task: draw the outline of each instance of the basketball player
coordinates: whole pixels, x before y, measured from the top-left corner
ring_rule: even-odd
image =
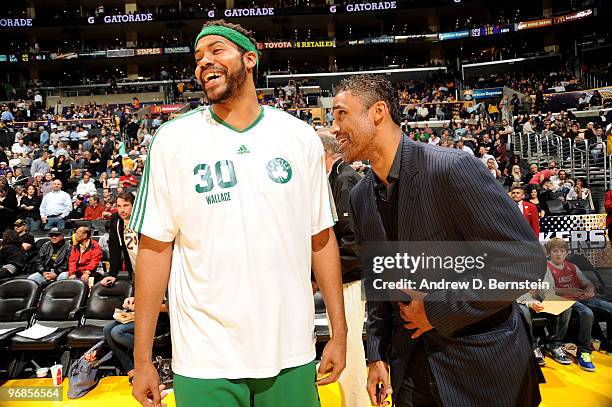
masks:
[[[319,406],[316,384],[335,382],[345,366],[346,331],[338,249],[333,230],[335,216],[327,182],[322,144],[311,127],[286,113],[258,105],[255,88],[258,54],[252,34],[239,26],[215,20],[206,23],[195,41],[196,76],[212,106],[199,108],[161,126],[153,139],[130,225],[141,237],[136,266],[135,361],[134,396],[143,406],[160,405],[159,380],[152,363],[152,340],[163,295],[168,283],[175,395],[177,406]],[[334,334],[324,351],[316,382],[313,330],[314,306],[310,280],[311,263],[328,309]]]

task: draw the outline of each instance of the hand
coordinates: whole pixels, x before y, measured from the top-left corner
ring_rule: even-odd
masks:
[[[584,300],[592,298],[595,294],[595,289],[594,285],[590,285],[586,287],[583,294],[580,298],[580,299]]]
[[[384,398],[383,400],[393,393],[392,387],[389,381],[389,369],[386,363],[382,361],[376,361],[369,364],[369,369],[367,381],[367,391],[372,405],[377,407],[386,406],[390,404],[388,401],[384,401],[378,400],[377,389],[378,384],[382,382],[382,394]]]
[[[47,223],[47,217],[45,216],[41,216],[41,219],[42,223]]]
[[[123,308],[130,310],[134,310],[134,297],[129,297],[125,299],[123,304]]]
[[[401,317],[407,322],[404,326],[407,329],[417,329],[411,336],[412,340],[420,336],[433,328],[427,317],[424,305],[424,298],[427,294],[421,292],[410,290],[405,291],[410,295],[412,299],[408,305],[402,303],[398,303],[400,310]]]
[[[71,274],[69,277],[69,279],[76,279],[76,274]]]
[[[132,396],[144,407],[164,407],[167,405],[161,402],[162,399],[161,394],[165,386],[159,384],[159,376],[152,362],[148,362],[141,366],[136,365],[134,372],[133,387]]]
[[[583,296],[585,292],[581,289],[577,288],[564,288],[566,289],[561,289],[561,293],[560,295],[564,297],[572,300],[576,300]]]
[[[540,301],[533,301],[532,303],[531,301],[530,308],[533,310],[538,313],[545,309],[544,308],[544,307]]]
[[[87,283],[90,275],[89,272],[83,272],[81,278],[82,281],[86,283]]]
[[[332,337],[323,350],[321,362],[316,376],[321,379],[316,381],[316,385],[326,385],[337,381],[339,377],[346,365],[346,336],[332,336]],[[327,373],[330,374],[324,378],[320,378]]]
[[[116,278],[111,276],[109,276],[102,279],[101,284],[101,285],[109,287],[115,284]]]
[[[51,281],[56,280],[57,276],[57,274],[53,272],[45,272],[44,271],[43,276],[46,280]]]

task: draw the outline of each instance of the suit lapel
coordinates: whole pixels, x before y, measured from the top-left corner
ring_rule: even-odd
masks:
[[[398,210],[398,237],[400,241],[410,241],[415,217],[419,215],[419,198],[420,194],[418,182],[414,182],[419,171],[417,164],[417,155],[419,150],[417,144],[403,134],[403,143],[401,163],[399,183]]]

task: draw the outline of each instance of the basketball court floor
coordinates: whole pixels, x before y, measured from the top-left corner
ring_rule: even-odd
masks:
[[[543,400],[541,407],[612,407],[612,355],[594,352],[592,357],[598,371],[592,373],[583,371],[575,364],[568,366],[562,366],[547,357],[547,366],[542,369],[548,383],[541,385]],[[106,377],[100,381],[97,387],[83,398],[76,400],[67,399],[67,384],[65,380],[63,391],[64,401],[44,402],[12,401],[0,400],[0,406],[5,407],[66,407],[105,407],[109,406],[120,407],[136,407],[140,405],[131,397],[131,388],[126,377]],[[341,402],[338,385],[334,384],[319,388],[322,407],[339,407]],[[33,379],[13,380],[3,383],[0,387],[5,388],[11,386],[51,386],[51,378],[45,379]],[[164,401],[168,407],[176,406],[171,392]],[[291,407],[292,403],[288,402],[287,406],[278,407]],[[493,400],[491,406],[495,405]]]

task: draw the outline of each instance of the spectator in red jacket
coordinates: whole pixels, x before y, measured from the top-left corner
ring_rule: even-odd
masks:
[[[90,199],[90,204],[85,210],[84,220],[97,220],[102,219],[104,210],[104,206],[100,204],[100,198],[97,196],[92,196]]]
[[[607,213],[606,224],[608,232],[608,240],[612,242],[612,189],[611,189],[606,192],[605,199],[605,209]]]
[[[61,273],[57,280],[78,278],[87,283],[90,277],[94,277],[95,283],[102,278],[102,274],[97,272],[98,265],[100,264],[102,257],[102,251],[98,243],[91,238],[92,232],[91,228],[85,226],[81,226],[75,230],[75,243],[72,247],[70,255],[68,272]]]
[[[126,175],[121,176],[119,180],[119,185],[126,189],[133,188],[137,187],[138,183],[138,181],[135,176],[131,175],[131,170],[128,168],[124,168],[124,174]]]
[[[537,237],[539,238],[540,228],[538,211],[536,205],[533,204],[524,200],[525,196],[525,192],[523,188],[518,186],[514,186],[511,191],[511,196],[513,200],[517,205],[519,209],[531,227]]]

